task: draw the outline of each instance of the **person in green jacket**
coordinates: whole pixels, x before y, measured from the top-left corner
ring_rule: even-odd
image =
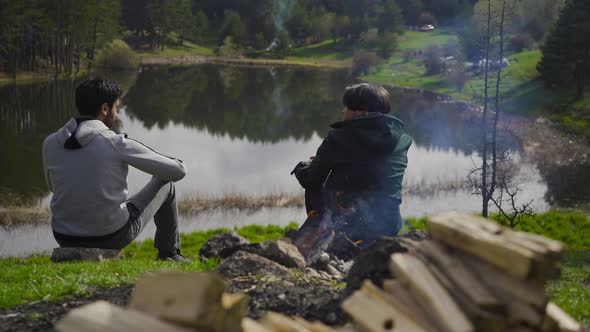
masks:
[[[402,183],[404,174],[408,163],[407,153],[412,143],[412,137],[405,132],[404,124],[396,117],[389,115],[391,108],[391,98],[387,90],[380,86],[363,83],[346,88],[343,98],[343,120],[331,125],[331,130],[318,149],[316,155],[306,162],[300,162],[292,172],[306,191],[306,207],[310,217],[301,229],[309,228],[310,219],[319,220],[329,218],[335,231],[342,232],[351,240],[366,246],[382,235],[395,236],[399,232],[402,223],[400,211]]]

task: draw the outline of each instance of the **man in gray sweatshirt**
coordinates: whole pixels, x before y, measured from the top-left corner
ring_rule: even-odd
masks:
[[[46,138],[43,144],[43,165],[48,186],[53,193],[51,201],[51,223],[55,239],[63,247],[86,247],[112,249],[121,249],[133,241],[153,217],[156,225],[155,246],[159,250],[157,259],[189,263],[190,259],[183,256],[179,251],[180,244],[174,183],[186,176],[186,169],[181,160],[163,155],[124,134],[117,134],[112,130],[116,117],[122,90],[117,83],[96,78],[83,81],[76,89],[76,104],[80,117],[71,119],[60,129]],[[154,176],[135,196],[128,197],[127,175],[129,165]]]

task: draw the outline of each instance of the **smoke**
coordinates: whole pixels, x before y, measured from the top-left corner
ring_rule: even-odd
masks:
[[[293,7],[295,0],[277,0],[275,8],[275,12],[273,18],[276,30],[279,32],[284,31],[285,29],[284,25],[287,18]]]

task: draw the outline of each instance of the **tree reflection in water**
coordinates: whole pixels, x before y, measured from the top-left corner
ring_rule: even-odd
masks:
[[[164,130],[170,122],[205,131],[213,135],[259,143],[276,143],[285,139],[306,140],[315,134],[324,137],[329,129],[329,124],[340,119],[342,106],[341,97],[345,87],[350,82],[347,70],[326,70],[295,68],[265,68],[202,65],[198,66],[144,66],[139,74],[135,72],[102,73],[101,76],[121,82],[126,92],[122,102],[124,112],[129,118],[138,120],[148,129],[156,127]],[[41,144],[47,135],[62,126],[69,117],[77,114],[74,105],[75,81],[55,81],[42,84],[7,86],[0,88],[0,163],[0,205],[6,205],[6,197],[20,197],[23,203],[31,204],[48,194],[42,173]],[[463,104],[439,102],[435,96],[392,88],[393,113],[405,122],[417,146],[430,150],[457,151],[469,156],[477,152],[480,130],[477,115]],[[541,171],[548,186],[547,201],[563,204],[586,202],[590,200],[589,190],[579,178],[589,168],[564,166],[558,169]],[[505,148],[520,152],[519,142],[508,137],[503,143]],[[564,183],[564,178],[579,179]]]

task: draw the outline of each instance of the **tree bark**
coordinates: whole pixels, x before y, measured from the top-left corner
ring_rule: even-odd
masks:
[[[482,181],[481,185],[482,197],[482,214],[484,218],[488,218],[489,195],[487,185],[487,169],[488,167],[487,162],[488,146],[487,148],[488,140],[487,115],[489,106],[488,99],[489,75],[489,69],[491,29],[491,0],[488,0],[487,30],[486,39],[485,63],[484,84],[484,105],[482,121]]]
[[[502,77],[504,50],[504,25],[506,6],[506,0],[502,0],[502,6],[500,24],[500,43],[499,58],[500,64],[498,65],[496,81],[495,102],[495,115],[493,127],[492,142],[492,173],[489,196],[492,197],[496,188],[497,178],[497,130],[500,114],[500,90]]]

